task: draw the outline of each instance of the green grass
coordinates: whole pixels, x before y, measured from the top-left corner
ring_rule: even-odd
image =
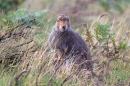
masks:
[[[107,75],[106,80],[106,82],[111,83],[119,83],[117,82],[122,81],[128,78],[130,78],[130,67],[129,66],[130,64],[127,63],[127,64],[121,61],[113,61],[111,64],[111,70],[109,71],[109,75]],[[125,64],[126,64],[126,65],[125,66]]]

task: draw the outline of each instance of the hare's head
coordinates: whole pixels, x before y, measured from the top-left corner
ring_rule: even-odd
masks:
[[[58,16],[56,24],[57,28],[60,32],[64,32],[68,30],[69,28],[70,30],[70,24],[69,17],[66,15],[62,14]]]

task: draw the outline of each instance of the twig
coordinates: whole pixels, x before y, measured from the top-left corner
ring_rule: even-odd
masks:
[[[34,22],[35,20],[35,18],[33,18],[27,21],[25,21],[18,25],[11,29],[14,29],[24,25],[30,22]]]
[[[110,58],[107,58],[106,66],[105,67],[103,71],[103,80],[104,78],[108,72],[109,71],[110,63]]]
[[[119,81],[116,85],[115,83],[115,86],[123,86],[126,82],[130,80],[130,78],[128,78],[124,80],[120,82]],[[129,85],[128,84],[128,86],[129,86]]]
[[[123,62],[130,63],[130,59],[124,58],[126,57],[122,57],[120,58]]]
[[[10,38],[12,34],[12,31],[16,28],[20,27],[30,22],[34,22],[35,20],[35,18],[32,18],[32,19],[25,21],[18,25],[14,27],[9,31],[5,33],[5,34],[0,37],[0,42],[3,40],[7,39],[5,38]]]
[[[106,45],[107,49],[106,47],[107,55],[106,54],[107,58],[106,66],[103,71],[103,75],[102,79],[104,79],[104,78],[108,72],[109,71],[110,63],[110,58],[111,60],[110,56],[109,52],[110,52],[108,44],[108,39]]]
[[[63,86],[63,84],[71,78],[74,76],[71,74],[69,76],[65,78],[61,84],[61,86]]]
[[[34,41],[33,40],[32,38],[30,41],[26,42],[16,46],[14,46],[15,48],[18,47],[22,46],[26,44],[28,44]]]
[[[22,76],[25,72],[26,74],[27,70],[23,70],[23,71],[19,73],[19,74],[14,76],[14,77],[10,82],[8,86],[12,86],[13,81],[16,81],[17,82],[21,75]]]

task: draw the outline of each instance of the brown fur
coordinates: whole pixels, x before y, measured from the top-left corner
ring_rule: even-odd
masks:
[[[55,58],[59,58],[61,59],[65,58],[71,54],[73,52],[74,52],[73,56],[72,56],[74,64],[77,64],[81,70],[82,69],[92,70],[92,60],[90,54],[90,53],[85,42],[78,33],[74,32],[71,28],[70,24],[69,17],[63,14],[61,15],[57,18],[57,22],[56,23],[53,27],[49,37],[49,44],[51,47],[55,52]]]

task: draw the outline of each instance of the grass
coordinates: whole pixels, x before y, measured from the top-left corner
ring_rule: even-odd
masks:
[[[11,33],[12,33],[10,37],[5,36],[6,39],[0,41],[0,78],[1,76],[0,82],[0,86],[8,86],[11,80],[20,74],[22,70],[27,70],[27,72],[23,73],[19,78],[14,80],[12,84],[14,85],[12,86],[46,86],[50,78],[54,72],[54,68],[52,62],[52,61],[54,54],[50,49],[47,43],[48,43],[47,39],[55,20],[55,16],[54,16],[50,13],[48,12],[41,16],[40,15],[41,18],[38,17],[38,23],[37,21],[29,23],[30,27],[32,28],[24,28],[22,33],[19,34],[22,28],[28,26],[28,22],[24,25],[14,29]],[[96,18],[92,22],[88,22],[89,25],[86,27],[80,25],[80,26],[74,29],[75,31],[79,32],[82,36],[84,40],[87,40],[86,44],[87,43],[93,57],[94,63],[94,71],[97,75],[97,79],[98,77],[103,85],[104,86],[112,86],[116,85],[120,86],[121,84],[124,86],[128,86],[130,82],[130,65],[129,60],[130,62],[129,53],[130,48],[129,45],[129,35],[122,35],[126,32],[130,31],[129,23],[128,25],[125,20],[120,24],[119,20],[118,23],[110,25],[110,23],[114,23],[108,19],[110,18],[103,17],[99,20],[97,15]],[[59,86],[63,83],[63,86],[93,86],[93,84],[97,82],[95,78],[91,81],[87,79],[85,74],[78,74],[80,75],[73,74],[72,73],[73,77],[69,77],[72,72],[65,71],[65,69],[64,68],[60,68],[57,72],[54,78],[53,78],[50,86]],[[5,23],[6,25],[1,27],[4,27],[0,29],[0,33],[4,34],[9,31],[12,27],[14,27],[25,21],[20,21],[13,23],[9,24]],[[10,57],[21,58],[19,59],[5,59],[7,56]],[[106,70],[107,71],[105,77],[103,77],[104,70]],[[108,32],[103,33],[102,29],[106,31],[107,30]],[[6,19],[6,17],[1,17],[1,19]],[[33,40],[31,42],[27,43],[27,42],[31,40]],[[96,33],[96,30],[101,31]],[[73,29],[76,25],[74,23]],[[107,61],[111,58],[110,62]],[[28,20],[30,19],[29,17]],[[72,24],[73,26],[73,21]],[[104,27],[107,26],[109,27]],[[116,51],[115,49],[116,46]]]
[[[111,71],[109,71],[109,74],[107,78],[106,79],[107,82],[110,83],[119,83],[117,82],[122,81],[128,78],[129,78],[130,74],[129,71],[130,73],[130,68],[128,63],[125,67],[124,63],[125,65],[126,63],[119,61],[115,61],[111,63]]]

